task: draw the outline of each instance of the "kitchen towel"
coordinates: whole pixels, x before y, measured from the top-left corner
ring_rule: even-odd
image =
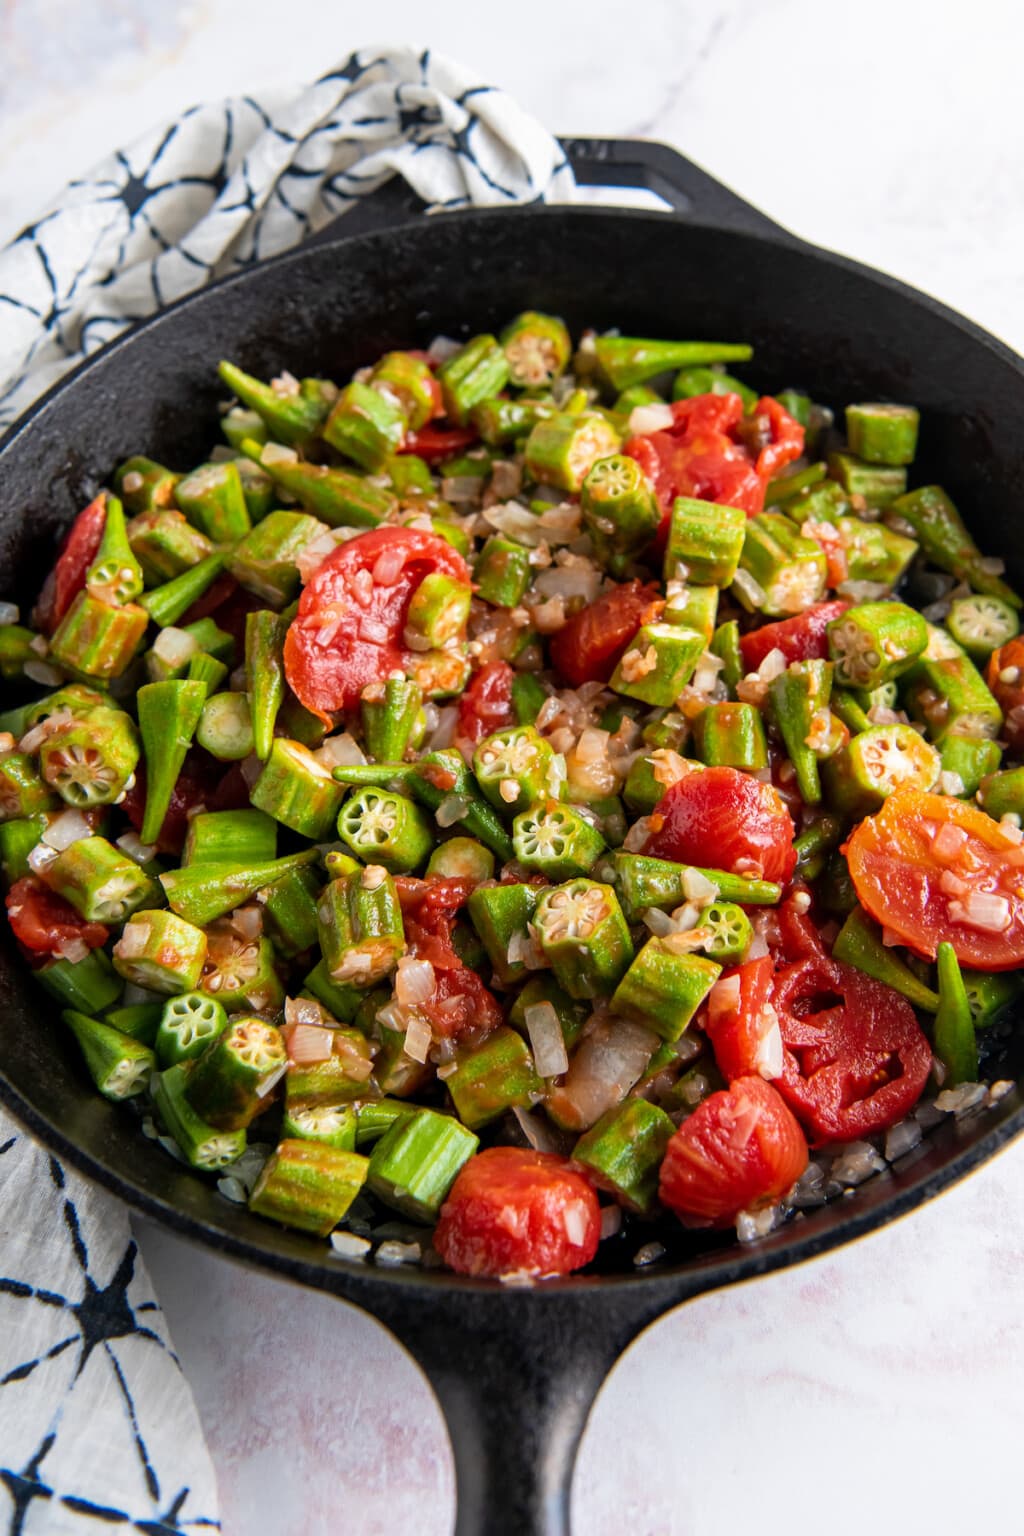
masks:
[[[270,91],[194,108],[115,153],[68,188],[0,254],[0,428],[10,424],[59,377],[130,325],[215,278],[288,249],[399,174],[431,210],[571,199],[574,181],[559,142],[504,94],[437,54],[408,48],[363,49],[298,93]],[[12,1536],[82,1536],[108,1528],[162,1535],[219,1529],[215,1483],[192,1397],[177,1364],[122,1204],[56,1161],[0,1109],[0,1530]]]

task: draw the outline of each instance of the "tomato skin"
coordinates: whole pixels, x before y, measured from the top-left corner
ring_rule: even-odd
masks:
[[[493,732],[515,723],[515,715],[512,705],[512,686],[515,676],[513,668],[506,661],[496,660],[488,663],[475,672],[459,702],[458,711],[457,736],[461,739],[476,744]]]
[[[498,1145],[476,1154],[461,1169],[443,1206],[434,1236],[435,1246],[447,1265],[457,1273],[478,1276],[567,1274],[589,1263],[595,1256],[600,1238],[600,1213],[597,1198],[589,1183],[559,1155]],[[575,1229],[571,1238],[569,1222]]]
[[[893,989],[822,953],[789,964],[777,972],[772,994],[784,1045],[784,1072],[774,1085],[818,1145],[864,1137],[883,1131],[903,1118],[919,1099],[931,1071],[932,1051],[909,1003]]]
[[[109,929],[100,923],[90,922],[80,916],[64,898],[52,891],[33,874],[17,880],[11,887],[6,896],[7,913],[12,932],[24,949],[36,957],[59,957],[64,945],[80,940],[90,949],[101,947],[109,938]]]
[[[1007,742],[1011,751],[1016,754],[1024,753],[1024,637],[1017,636],[990,656],[986,675],[988,686],[1002,709],[1005,719],[1001,735]],[[1010,669],[1017,669],[1018,674],[1015,681],[1004,682],[1000,674]]]
[[[705,1024],[706,1033],[712,1045],[716,1063],[728,1082],[757,1072],[757,1058],[762,1036],[761,1026],[770,997],[775,967],[774,959],[769,954],[724,971],[709,998]],[[735,1004],[724,1005],[721,999],[733,991],[731,987],[716,994],[717,988],[735,977],[739,988]]]
[[[301,593],[297,615],[287,631],[284,649],[285,672],[290,687],[305,707],[328,722],[335,711],[356,707],[364,686],[383,680],[392,669],[404,670],[411,658],[402,641],[411,597],[425,576],[437,571],[469,584],[470,576],[463,558],[442,538],[419,530],[381,526],[338,546],[319,567]],[[372,577],[377,561],[384,555],[401,554],[403,564],[393,582],[385,586]]]
[[[741,874],[758,874],[766,880],[786,883],[796,866],[797,855],[792,846],[795,831],[790,814],[775,788],[731,767],[710,767],[691,772],[667,789],[651,817],[652,831],[643,852],[656,857]]]
[[[551,661],[566,682],[576,688],[589,681],[607,681],[641,625],[654,620],[665,607],[657,585],[632,580],[609,588],[592,603],[569,619],[568,623],[554,635],[550,645]]]
[[[101,492],[76,518],[65,538],[56,562],[45,582],[34,612],[35,623],[45,634],[52,634],[85,584],[86,575],[98,552],[106,520],[106,492]]]
[[[815,604],[793,617],[764,625],[742,636],[740,644],[744,664],[749,671],[756,671],[772,649],[781,649],[787,662],[828,658],[827,625],[841,615],[850,605],[845,599]]]
[[[444,428],[432,424],[407,434],[398,452],[415,454],[431,465],[462,453],[479,439],[475,429],[458,427]]]
[[[757,1205],[775,1203],[807,1169],[808,1146],[798,1123],[776,1089],[757,1075],[738,1077],[727,1089],[709,1095],[681,1125],[669,1142],[660,1172],[659,1197],[686,1225],[725,1228],[734,1224],[739,1213]]]
[[[425,880],[398,876],[395,882],[402,908],[408,952],[415,958],[430,961],[435,972],[435,994],[429,1002],[420,1005],[437,1036],[449,1038],[472,1037],[479,1040],[503,1023],[504,1015],[500,1005],[475,972],[466,966],[453,947],[451,937],[455,915],[476,886],[468,879],[431,877]]]
[[[1024,847],[1013,843],[996,822],[975,806],[951,798],[913,790],[900,790],[887,799],[880,811],[859,823],[843,847],[859,901],[873,918],[919,955],[934,959],[939,942],[950,941],[962,966],[999,972],[1024,964]],[[1003,896],[1008,906],[1007,926],[999,933],[970,926],[957,917],[957,906],[971,891]],[[934,835],[947,824],[967,834],[961,852],[942,861],[933,849]],[[944,876],[952,876],[967,888],[959,897],[942,889]]]

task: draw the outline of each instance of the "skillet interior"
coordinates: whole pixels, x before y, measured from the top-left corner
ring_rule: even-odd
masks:
[[[932,301],[851,263],[790,241],[702,228],[674,216],[584,209],[531,208],[424,219],[382,234],[307,248],[195,295],[116,343],[47,398],[0,447],[0,568],[4,596],[26,602],[52,560],[57,536],[121,458],[142,450],[180,469],[199,461],[216,439],[217,359],[225,355],[263,377],[282,369],[340,377],[392,347],[492,328],[528,305],[562,313],[573,328],[615,325],[633,334],[692,335],[753,341],[758,365],[746,371],[753,383],[797,385],[835,405],[852,398],[904,398],[923,407],[923,430],[915,478],[940,480],[957,500],[986,552],[1004,556],[1012,579],[1024,581],[1016,508],[1024,503],[1024,367],[1007,349]],[[134,1113],[98,1099],[62,1033],[56,1008],[34,987],[5,931],[0,997],[0,1094],[48,1141],[84,1170],[184,1232],[237,1255],[356,1299],[383,1290],[481,1288],[435,1272],[360,1272],[325,1255],[324,1245],[247,1216],[140,1136]],[[720,1239],[700,1245],[677,1236],[659,1272],[636,1273],[629,1262],[637,1241],[603,1261],[632,1289],[643,1285],[655,1311],[672,1299],[809,1256],[890,1219],[964,1173],[1024,1126],[1024,1108],[1016,1091],[986,1118],[944,1129],[902,1169],[746,1250]],[[1021,1067],[1011,1044],[1001,1072],[1014,1076]],[[551,1290],[593,1290],[593,1279],[577,1279]]]

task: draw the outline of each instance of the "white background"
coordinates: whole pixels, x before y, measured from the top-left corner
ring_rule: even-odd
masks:
[[[0,241],[14,233],[62,182],[141,129],[197,100],[268,84],[311,79],[354,47],[382,41],[425,43],[459,57],[565,134],[643,135],[674,143],[798,234],[880,266],[938,295],[1024,350],[1024,164],[1019,81],[1024,24],[1011,0],[958,1],[650,0],[640,7],[602,0],[353,5],[347,0],[0,0]],[[573,1498],[576,1536],[729,1536],[753,1517],[762,1532],[828,1531],[831,1536],[1021,1528],[1015,1473],[1024,1425],[1024,1148],[1018,1148],[916,1217],[816,1265],[701,1300],[659,1324],[632,1349],[600,1397],[582,1449]],[[209,1435],[220,1481],[226,1536],[449,1532],[453,1505],[451,1461],[438,1410],[421,1376],[376,1324],[338,1303],[241,1271],[147,1227],[141,1240]]]

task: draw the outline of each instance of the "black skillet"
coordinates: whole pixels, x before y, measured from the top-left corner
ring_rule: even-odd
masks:
[[[627,333],[750,340],[757,350],[752,382],[803,386],[818,400],[906,398],[924,408],[918,476],[943,483],[966,512],[985,552],[1002,555],[1019,586],[1024,579],[1017,510],[1024,502],[1024,365],[1007,348],[938,303],[884,276],[795,239],[674,152],[658,145],[585,139],[565,145],[580,182],[651,187],[672,205],[672,213],[539,206],[421,218],[409,194],[395,184],[303,248],[198,293],[117,341],[38,404],[0,446],[0,567],[5,595],[22,601],[38,587],[60,533],[122,458],[140,450],[181,469],[202,459],[215,435],[218,358],[228,357],[263,377],[282,370],[341,377],[392,347],[492,328],[527,306],[561,313],[573,328],[618,326]],[[804,1260],[893,1220],[983,1163],[1024,1127],[1024,1105],[1016,1091],[980,1118],[943,1126],[924,1148],[847,1200],[819,1210],[750,1247],[658,1230],[669,1249],[662,1263],[636,1272],[631,1258],[647,1234],[603,1246],[601,1273],[522,1290],[425,1271],[371,1269],[329,1256],[325,1244],[276,1228],[230,1205],[141,1136],[131,1110],[112,1107],[93,1093],[56,1019],[6,937],[0,972],[0,1097],[48,1146],[136,1207],[213,1250],[346,1298],[390,1327],[428,1374],[446,1415],[456,1455],[459,1536],[565,1536],[573,1459],[594,1395],[619,1354],[654,1318],[702,1292]],[[1009,1048],[997,1070],[1015,1076],[1022,1065]]]

